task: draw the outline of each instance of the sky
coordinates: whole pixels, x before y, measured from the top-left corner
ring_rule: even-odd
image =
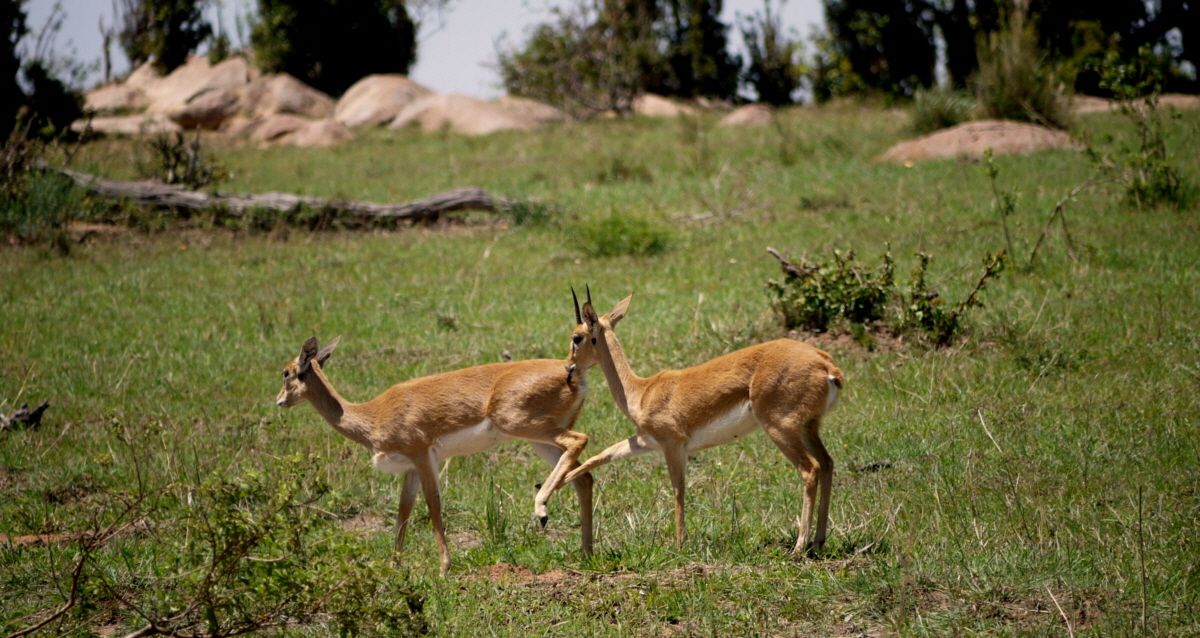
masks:
[[[451,0],[440,29],[431,29],[433,20],[427,20],[419,36],[418,59],[409,76],[436,92],[465,94],[490,100],[504,93],[495,66],[497,41],[519,46],[526,41],[534,26],[552,20],[548,8],[567,4],[570,0]],[[56,41],[55,52],[86,64],[94,64],[97,70],[90,75],[86,89],[102,80],[99,68],[103,46],[98,23],[103,19],[106,27],[113,23],[112,0],[60,0],[65,17]],[[779,13],[783,26],[806,37],[814,26],[823,24],[822,0],[787,0]],[[255,0],[219,0],[220,4],[207,10],[208,17],[216,23],[218,15],[234,45],[239,44],[235,18],[254,12]],[[725,0],[721,17],[727,25],[735,25],[737,15],[751,15],[762,10],[764,0]],[[25,6],[30,29],[35,32],[43,27],[53,10],[56,0],[28,0]],[[114,45],[111,53],[114,75],[129,71],[129,64],[118,46]],[[733,51],[741,52],[741,36],[734,27],[729,33]]]

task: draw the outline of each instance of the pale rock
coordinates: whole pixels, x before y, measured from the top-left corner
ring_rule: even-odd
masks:
[[[696,114],[696,110],[690,106],[676,103],[669,99],[655,94],[644,94],[634,99],[632,106],[633,112],[638,115],[653,117],[678,117],[682,115],[687,115],[691,116]]]
[[[301,115],[313,118],[327,118],[333,115],[336,103],[330,96],[307,85],[289,74],[283,73],[260,77],[239,88],[239,110],[242,115],[253,118],[284,113]]]
[[[773,125],[775,121],[774,113],[769,106],[762,104],[750,104],[738,108],[729,113],[718,122],[718,126],[725,127],[764,127]]]
[[[332,118],[348,127],[367,126],[377,126],[393,120],[399,112],[416,99],[432,93],[429,89],[400,74],[378,74],[365,77],[350,87],[337,102]]]
[[[456,94],[435,94],[419,98],[404,108],[388,126],[394,129],[418,124],[425,131],[447,129],[460,134],[476,136],[511,130],[529,131],[536,127],[536,123],[530,120],[524,120],[496,103],[488,103],[473,97]]]

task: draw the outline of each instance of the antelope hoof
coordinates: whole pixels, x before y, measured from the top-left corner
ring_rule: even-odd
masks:
[[[538,518],[540,529],[544,531],[547,525],[548,521],[548,515],[543,515]]]

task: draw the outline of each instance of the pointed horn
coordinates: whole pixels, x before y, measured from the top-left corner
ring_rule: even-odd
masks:
[[[583,323],[581,315],[580,308],[576,292],[574,290],[572,286],[571,288],[577,322],[577,326]]]
[[[590,286],[587,284],[585,284],[586,293],[586,297],[587,297],[586,303],[591,304],[592,302],[591,296],[590,293]]]

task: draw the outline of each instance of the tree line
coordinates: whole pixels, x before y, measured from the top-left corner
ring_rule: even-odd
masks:
[[[806,40],[780,22],[780,4],[765,0],[762,10],[729,24],[721,20],[723,0],[566,0],[522,45],[497,51],[501,77],[508,93],[541,99],[578,112],[629,111],[633,98],[645,92],[677,97],[741,101],[749,95],[776,106],[794,101],[803,88],[818,102],[842,95],[873,93],[904,99],[938,84],[938,50],[944,51],[945,82],[952,88],[967,88],[994,56],[1003,55],[1005,37],[1028,40],[1027,55],[1054,80],[1082,93],[1104,95],[1101,64],[1150,58],[1166,91],[1197,92],[1200,45],[1196,1],[1184,0],[824,0],[826,28]],[[249,40],[255,62],[264,73],[286,72],[327,93],[338,95],[360,78],[371,73],[407,73],[417,56],[416,34],[422,16],[445,8],[451,0],[257,0],[257,14],[251,22]],[[60,129],[79,115],[79,99],[43,46],[48,24],[32,46],[23,0],[0,0],[0,135],[12,130],[20,111],[28,127]],[[214,0],[113,0],[117,23],[104,31],[105,43],[117,42],[135,67],[151,60],[162,74],[172,71],[205,43],[214,62],[231,53],[228,36],[205,19],[203,10]],[[744,55],[733,54],[729,34],[735,27],[745,44]]]

